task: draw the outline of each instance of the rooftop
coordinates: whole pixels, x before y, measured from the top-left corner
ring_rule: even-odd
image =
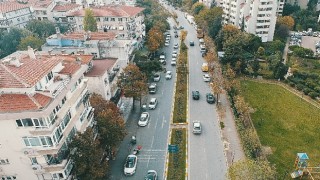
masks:
[[[92,32],[88,33],[82,32],[71,32],[73,33],[69,33],[62,35],[61,39],[71,39],[75,40],[76,39],[80,39],[80,40],[84,39],[85,34],[86,35],[88,36],[88,40],[113,40],[115,38],[116,34],[113,32]]]
[[[121,5],[116,5],[118,6],[108,6],[92,7],[91,10],[92,10],[95,17],[129,17],[134,16],[143,11],[145,9],[140,7],[125,6]],[[84,16],[85,14],[85,9],[82,9],[77,11],[69,13],[68,16]]]
[[[93,60],[92,63],[93,61],[93,66],[90,72],[86,73],[85,76],[90,77],[98,77],[103,75],[108,70],[113,67],[116,62],[117,59],[102,59],[100,60]]]
[[[56,5],[53,9],[53,11],[64,12],[77,8],[81,7],[81,5],[71,3],[71,4]]]
[[[4,2],[0,2],[0,13],[5,13],[18,10],[20,9],[29,8],[30,5],[16,2],[11,2],[8,1]]]

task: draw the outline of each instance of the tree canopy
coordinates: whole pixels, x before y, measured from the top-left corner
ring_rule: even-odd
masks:
[[[44,39],[51,35],[55,33],[55,27],[53,23],[47,20],[39,21],[41,20],[32,20],[28,22],[26,26],[26,29],[35,34],[41,39]]]
[[[147,41],[146,44],[149,50],[149,51],[154,52],[158,50],[162,45],[163,47],[164,42],[164,38],[163,34],[159,28],[155,27],[153,27],[148,33],[147,37]]]
[[[86,31],[97,32],[98,31],[97,27],[97,23],[92,10],[87,8],[86,10],[85,8],[85,15],[83,21],[84,31]]]
[[[34,49],[39,49],[37,50],[41,49],[41,47],[44,43],[44,41],[37,37],[32,36],[28,36],[26,37],[21,39],[20,44],[19,42],[18,49],[21,50],[27,50],[28,45],[29,46],[33,48]]]

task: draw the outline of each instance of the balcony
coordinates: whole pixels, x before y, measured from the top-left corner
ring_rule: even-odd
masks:
[[[63,170],[67,164],[69,160],[69,156],[70,152],[68,149],[60,149],[58,153],[56,154],[49,154],[45,155],[45,157],[47,160],[47,164],[43,164],[42,167],[47,171],[45,172],[49,172]]]
[[[44,87],[44,88],[43,92],[48,94],[47,95],[52,97],[54,98],[61,93],[62,90],[66,88],[66,87],[70,81],[71,77],[67,75],[57,75],[59,76],[55,76],[53,82],[50,84]],[[35,89],[39,91],[41,89]]]

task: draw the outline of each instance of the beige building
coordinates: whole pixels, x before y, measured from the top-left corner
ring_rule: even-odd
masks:
[[[87,87],[87,79],[83,77],[92,67],[92,55],[50,55],[40,52],[34,52],[30,47],[27,51],[19,51],[8,56],[1,60],[0,65],[0,125],[2,129],[0,132],[0,177],[5,180],[9,179],[42,180],[49,180],[68,179],[73,166],[72,162],[69,157],[70,150],[68,147],[70,141],[77,132],[83,132],[89,126],[93,126],[94,122],[93,117],[93,109],[88,101],[89,97],[89,93]]]
[[[54,23],[59,24],[63,26],[67,26],[69,25],[68,22],[67,14],[72,12],[77,11],[82,9],[82,6],[77,4],[70,3],[68,4],[57,4],[52,10],[53,21]]]

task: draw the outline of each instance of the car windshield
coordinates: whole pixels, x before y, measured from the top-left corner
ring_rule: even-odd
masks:
[[[153,105],[155,104],[155,101],[152,101],[148,104]]]
[[[128,157],[126,164],[126,166],[124,167],[129,168],[133,168],[135,163],[135,157]]]
[[[145,180],[154,180],[154,175],[149,173],[146,177]]]
[[[140,118],[140,121],[146,121],[147,119],[147,115],[146,114],[142,114]]]

